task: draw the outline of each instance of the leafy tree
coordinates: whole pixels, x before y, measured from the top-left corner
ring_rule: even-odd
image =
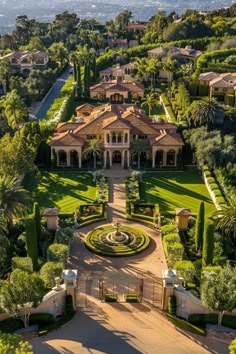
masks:
[[[214,126],[223,124],[224,118],[224,111],[218,104],[215,98],[204,98],[202,99],[194,102],[190,107],[188,113],[189,111],[189,121],[190,125],[192,125],[196,127],[199,126],[204,125],[207,127],[207,131],[210,131]]]
[[[236,354],[236,338],[233,340],[232,340],[229,346],[229,350],[230,350],[229,354]]]
[[[9,125],[13,128],[19,129],[21,124],[25,122],[27,118],[28,114],[28,110],[20,96],[18,94],[16,90],[14,90],[10,92],[4,97],[3,97],[0,103],[5,109],[5,113],[8,120]]]
[[[138,158],[138,166],[136,167],[140,168],[140,163],[141,155],[144,153],[148,153],[150,150],[150,148],[146,141],[145,141],[141,139],[137,139],[133,141],[131,148],[131,152],[135,157],[135,154]]]
[[[26,241],[27,247],[27,254],[32,260],[33,265],[33,269],[34,271],[37,270],[38,264],[38,244],[36,227],[35,220],[32,218],[27,218],[25,222]]]
[[[235,194],[234,194],[227,196],[227,200],[226,204],[221,205],[221,209],[214,212],[214,216],[216,216],[217,217],[216,222],[216,227],[223,230],[227,235],[229,235],[233,232],[233,237],[236,238],[236,198]]]
[[[58,42],[60,43],[54,43],[50,46],[48,50],[50,56],[53,61],[61,63],[60,64],[60,68],[62,68],[67,59],[68,55],[68,52],[63,42]]]
[[[213,222],[209,220],[207,220],[204,226],[203,248],[202,261],[202,263],[203,267],[207,266],[213,263],[214,245],[214,232],[215,230]]]
[[[7,237],[0,233],[0,246],[1,244],[0,251],[0,276],[4,275],[1,273],[5,273],[7,268],[9,265],[9,257],[10,243]]]
[[[199,208],[199,209],[197,217],[195,235],[195,246],[196,250],[198,250],[202,249],[203,241],[204,227],[205,209],[204,202],[201,202]]]
[[[13,224],[13,218],[19,218],[25,216],[31,205],[31,198],[30,193],[23,188],[19,183],[18,179],[5,176],[0,178],[0,209],[3,215],[7,221],[9,226]]]
[[[32,350],[31,352],[32,346],[27,341],[23,341],[23,339],[21,335],[16,334],[2,333],[0,331],[0,353],[5,354],[33,354]]]
[[[29,322],[30,311],[32,307],[36,307],[42,300],[43,296],[45,293],[44,283],[42,279],[35,273],[30,274],[21,270],[15,270],[11,276],[10,282],[4,280],[1,284],[0,291],[0,296],[1,306],[5,311],[13,316],[13,317],[21,319],[23,322],[25,327],[27,327]]]
[[[123,33],[125,32],[127,27],[129,23],[129,21],[132,16],[132,12],[128,11],[129,10],[124,10],[116,16],[115,21],[115,25],[117,26],[118,30],[118,31]]]
[[[145,98],[144,98],[142,103],[141,104],[142,108],[144,106],[148,106],[148,112],[149,116],[151,115],[151,111],[152,107],[159,105],[159,100],[156,98],[154,93],[149,93],[151,94],[146,94]]]
[[[53,30],[59,29],[62,33],[64,32],[68,34],[72,33],[79,21],[79,20],[77,17],[76,13],[70,13],[67,11],[62,12],[64,13],[57,14],[54,21],[53,22]]]
[[[163,60],[162,65],[163,63],[163,69],[167,74],[167,79],[169,85],[171,82],[171,77],[173,73],[177,70],[178,64],[177,60],[167,57],[167,58]]]
[[[96,139],[93,139],[88,142],[83,151],[83,154],[86,159],[88,156],[92,156],[93,158],[93,166],[95,170],[96,168],[96,157],[97,157],[101,158],[103,150],[102,142],[101,142]]]
[[[163,37],[164,41],[171,41],[184,39],[197,38],[206,37],[211,35],[211,31],[210,26],[203,22],[203,21],[200,17],[196,18],[192,17],[189,17],[183,21],[179,22],[174,22],[169,25],[163,32]]]
[[[236,268],[233,268],[228,265],[217,273],[211,272],[205,272],[202,280],[201,287],[201,299],[204,305],[212,311],[218,311],[218,325],[221,325],[223,316],[225,311],[233,311],[236,307],[236,298],[235,294],[236,290]]]
[[[64,266],[63,262],[60,262],[53,261],[49,262],[46,262],[42,267],[40,270],[40,276],[43,280],[46,286],[50,288],[54,287],[55,285],[55,277],[59,277],[61,278]]]
[[[24,48],[25,50],[36,51],[46,51],[46,47],[44,45],[42,40],[38,37],[32,37],[29,42]]]

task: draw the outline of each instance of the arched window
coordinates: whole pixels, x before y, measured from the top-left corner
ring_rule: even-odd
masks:
[[[121,143],[122,141],[122,135],[120,131],[118,134],[118,138],[117,136],[118,140],[117,138],[118,141],[116,142]]]
[[[109,145],[110,141],[110,134],[108,132],[106,135],[106,141]]]
[[[112,134],[112,143],[116,143],[116,134],[114,131]]]
[[[128,133],[125,133],[125,143],[128,143]]]
[[[64,150],[60,150],[58,153],[59,159],[59,165],[67,165],[67,155],[65,151]]]
[[[167,157],[166,164],[170,166],[175,166],[175,156],[176,152],[173,150],[171,150],[167,152]]]

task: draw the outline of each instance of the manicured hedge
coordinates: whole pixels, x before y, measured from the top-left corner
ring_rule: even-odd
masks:
[[[168,301],[168,311],[170,315],[176,315],[176,296],[172,295],[173,296],[169,296]]]
[[[66,261],[69,254],[69,248],[67,245],[61,244],[53,244],[49,246],[47,252],[47,257],[48,261],[54,261],[63,262],[64,265]]]
[[[31,273],[33,272],[33,268],[32,259],[29,257],[13,257],[12,260],[12,269],[14,270],[16,269],[20,269],[29,273]]]
[[[41,267],[40,272],[40,276],[43,280],[46,286],[47,287],[51,288],[55,286],[55,277],[59,277],[61,278],[64,266],[63,262],[51,261],[49,262],[47,262]]]
[[[30,315],[29,322],[30,325],[34,324],[38,324],[39,328],[43,326],[53,324],[55,322],[54,319],[53,315],[49,313],[34,313]]]
[[[193,280],[194,274],[195,272],[193,263],[190,261],[184,260],[180,260],[182,261],[177,261],[174,266],[175,271],[176,270],[178,278],[179,276],[183,277],[186,282],[192,282]]]
[[[27,246],[27,254],[32,260],[33,265],[33,269],[34,271],[37,270],[38,264],[38,246],[37,237],[36,224],[34,218],[30,217],[25,221],[26,242]]]
[[[189,323],[205,328],[206,324],[215,324],[215,326],[218,322],[218,315],[216,314],[190,314],[188,318]],[[235,329],[236,329],[236,316],[226,315],[224,315],[222,321],[222,325],[228,327]]]
[[[105,294],[104,300],[106,301],[104,302],[116,302],[117,300],[117,295],[115,294],[111,294],[107,293],[109,294]]]
[[[161,227],[161,233],[162,237],[168,234],[177,233],[177,228],[176,224],[168,224]]]

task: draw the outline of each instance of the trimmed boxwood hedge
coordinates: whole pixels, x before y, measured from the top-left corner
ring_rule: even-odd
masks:
[[[117,295],[115,294],[111,294],[107,293],[109,294],[105,294],[104,298],[105,302],[116,302],[117,300]]]
[[[134,229],[128,226],[121,226],[120,229],[121,232],[124,232],[129,235],[129,242],[127,243],[125,242],[121,244],[111,244],[106,241],[106,235],[111,232],[114,232],[114,227],[111,225],[103,225],[89,232],[85,240],[85,246],[91,251],[95,253],[107,256],[115,256],[113,257],[122,256],[130,256],[139,253],[148,247],[150,240],[146,234],[139,230]]]
[[[216,314],[190,314],[188,318],[189,323],[194,324],[192,325],[200,326],[204,328],[205,328],[206,324],[217,324],[218,322],[218,315]],[[236,316],[226,315],[224,315],[222,321],[222,325],[228,327],[235,329],[236,329]]]
[[[40,327],[39,328],[46,325],[50,325],[54,323],[55,322],[54,319],[53,315],[49,313],[34,313],[30,315],[29,322],[30,325],[35,324],[36,324]]]
[[[128,302],[138,302],[138,298],[137,294],[125,294],[125,301]]]

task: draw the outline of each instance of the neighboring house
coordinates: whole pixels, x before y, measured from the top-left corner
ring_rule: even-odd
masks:
[[[230,97],[234,96],[233,99],[233,103],[235,106],[236,102],[236,73],[221,73],[221,74],[213,72],[207,72],[199,75],[199,85],[203,86],[208,87],[208,95],[211,97],[215,97],[220,101],[224,102],[225,104],[229,104]]]
[[[108,39],[107,38],[107,43],[108,47],[114,48],[113,47],[124,49],[128,48],[128,41],[125,37],[125,39],[121,38],[117,38],[116,35],[110,35]]]
[[[18,51],[11,53],[4,56],[0,58],[0,60],[7,59],[9,59],[11,69],[13,74],[22,74],[22,75],[27,77],[33,69],[34,70],[42,70],[47,68],[48,61],[49,61],[47,53],[43,51],[27,51],[21,52]]]
[[[100,83],[90,87],[90,98],[96,98],[100,100],[108,99],[110,103],[127,103],[132,101],[130,100],[138,100],[144,97],[144,85],[132,82],[120,82],[116,80],[115,81],[107,82]]]
[[[145,22],[134,22],[130,23],[127,27],[127,31],[130,32],[134,33],[135,34],[143,35],[145,31],[147,28],[147,23]]]
[[[50,144],[53,158],[56,158],[56,166],[81,167],[83,162],[83,147],[92,139],[97,139],[103,143],[104,151],[99,163],[106,167],[110,167],[115,163],[120,164],[122,168],[129,167],[135,160],[131,153],[131,147],[133,142],[137,139],[142,139],[147,142],[150,147],[150,152],[142,155],[142,159],[148,159],[152,161],[152,167],[161,166],[177,166],[177,155],[184,144],[180,135],[176,133],[177,127],[175,124],[167,123],[153,123],[145,113],[134,105],[128,104],[112,104],[108,103],[95,107],[87,104],[77,107],[77,116],[75,123],[69,122],[59,123],[56,132],[53,136]]]
[[[99,71],[99,78],[103,81],[110,81],[114,80],[125,81],[134,81],[134,75],[136,71],[136,64],[134,63],[127,63],[129,64],[122,65],[118,64],[114,67],[109,67],[103,70]]]
[[[203,53],[201,51],[194,49],[190,46],[186,46],[185,48],[181,48],[172,46],[168,46],[164,47],[158,47],[148,51],[148,57],[159,59],[160,59],[168,55],[168,56],[172,56],[178,59],[178,58],[185,62],[193,61],[198,56]]]

